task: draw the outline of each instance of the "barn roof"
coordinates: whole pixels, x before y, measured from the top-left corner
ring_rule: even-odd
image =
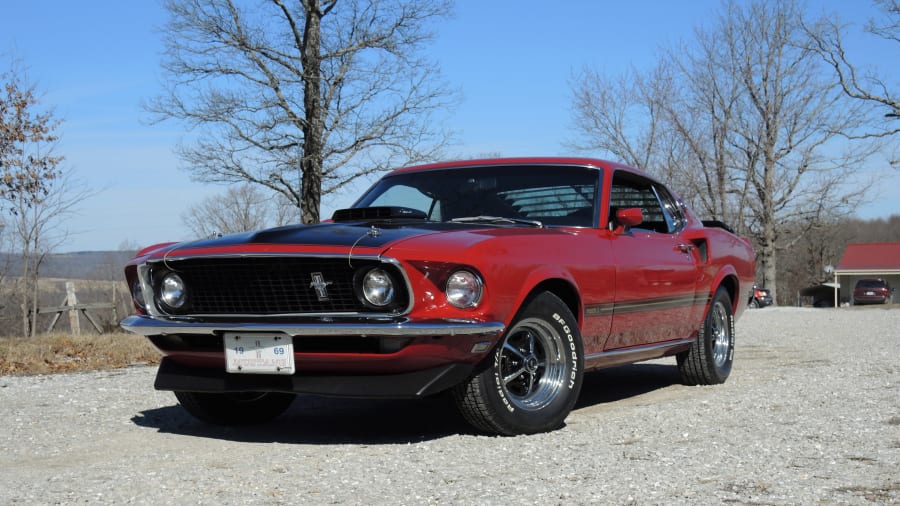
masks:
[[[883,242],[879,243],[852,243],[848,245],[838,265],[835,269],[836,273],[846,274],[859,273],[900,273],[900,242]]]

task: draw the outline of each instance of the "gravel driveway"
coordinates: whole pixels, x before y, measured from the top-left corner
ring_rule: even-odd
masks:
[[[183,412],[171,394],[152,390],[155,369],[143,367],[107,372],[25,377],[0,377],[0,504],[104,503],[173,504],[373,504],[584,504],[680,504],[713,503],[762,504],[900,504],[900,309],[823,309],[771,308],[747,312],[737,326],[737,349],[733,373],[726,384],[715,387],[680,386],[673,358],[588,374],[578,406],[561,430],[541,435],[506,438],[474,435],[445,397],[418,401],[381,401],[299,398],[289,412],[270,425],[249,429],[225,429],[201,425]]]

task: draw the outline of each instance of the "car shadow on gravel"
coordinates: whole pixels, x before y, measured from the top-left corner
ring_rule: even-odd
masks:
[[[297,444],[401,444],[439,439],[450,436],[477,434],[456,410],[453,400],[448,393],[424,399],[385,400],[330,398],[299,395],[288,411],[270,423],[248,427],[223,427],[206,424],[195,419],[177,404],[143,411],[131,419],[138,426],[155,429],[159,432],[239,442]],[[575,406],[575,410],[627,400],[680,383],[677,367],[653,364],[636,364],[586,373],[580,398]]]
[[[452,398],[446,394],[424,399],[360,399],[332,398],[298,395],[289,410],[271,422],[250,427],[224,427],[207,424],[196,420],[177,404],[143,411],[131,419],[136,425],[156,429],[161,432],[242,442],[274,442],[286,444],[400,444],[438,439],[453,435],[475,433],[456,410]]]
[[[642,363],[620,366],[591,372],[585,375],[579,400],[575,405],[576,410],[605,404],[616,403],[636,399],[647,394],[676,385],[681,385],[681,378],[673,359],[671,365],[651,363]]]

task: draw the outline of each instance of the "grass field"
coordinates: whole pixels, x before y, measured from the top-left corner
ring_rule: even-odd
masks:
[[[155,364],[159,362],[160,354],[145,337],[126,333],[70,335],[63,333],[55,333],[32,338],[12,337],[0,337],[0,375],[26,375],[111,369],[125,367],[136,364]]]

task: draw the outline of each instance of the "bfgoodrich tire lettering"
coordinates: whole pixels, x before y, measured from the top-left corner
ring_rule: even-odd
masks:
[[[723,383],[730,374],[733,361],[735,335],[734,330],[734,318],[731,300],[725,288],[719,287],[715,294],[705,317],[698,332],[698,336],[688,351],[678,354],[676,358],[683,382],[688,385],[707,385]]]
[[[208,393],[176,391],[175,396],[184,408],[192,415],[202,421],[217,425],[249,425],[262,423],[272,420],[287,410],[295,398],[295,394],[271,392],[267,393],[253,392],[227,393]]]
[[[547,291],[529,298],[483,368],[468,381],[454,389],[454,396],[460,411],[470,424],[484,432],[505,435],[537,433],[558,428],[572,409],[580,391],[583,375],[583,345],[577,321],[568,308],[559,298]]]

